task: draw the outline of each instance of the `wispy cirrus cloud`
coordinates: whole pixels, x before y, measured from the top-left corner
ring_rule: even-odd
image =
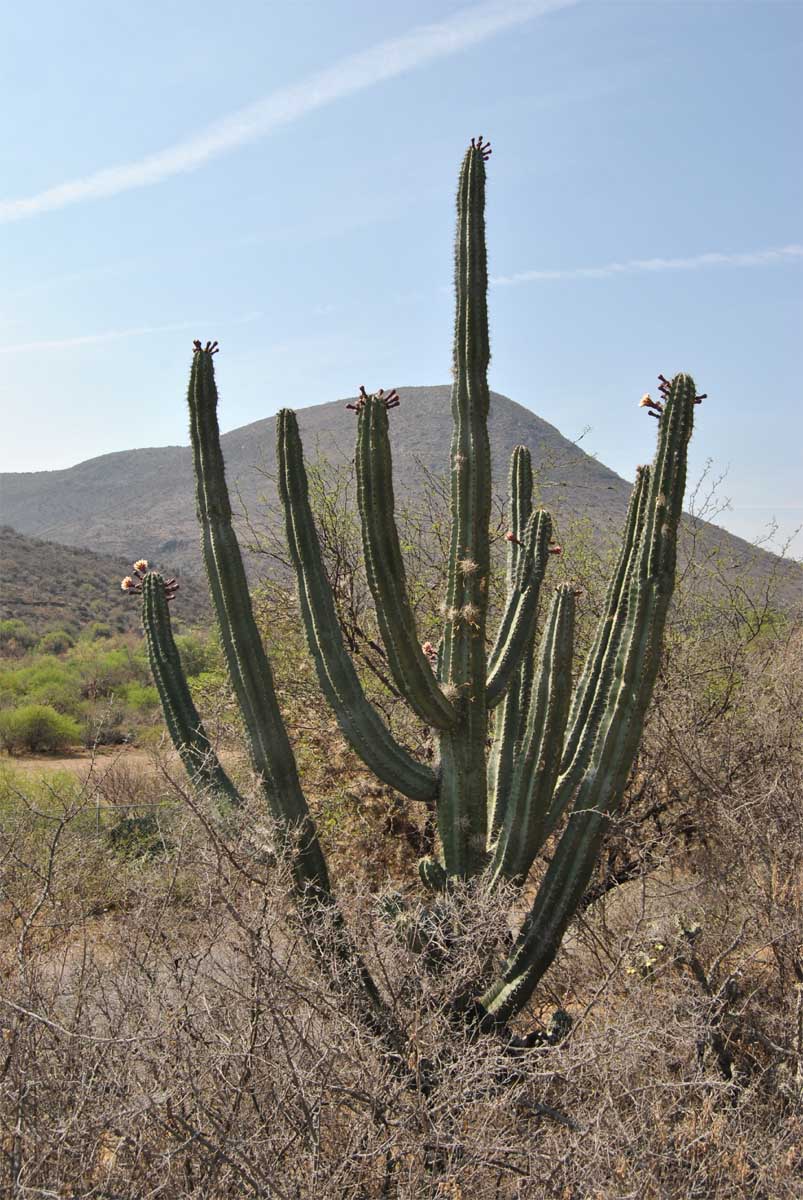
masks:
[[[406,33],[346,57],[292,85],[280,89],[214,123],[196,135],[143,158],[102,169],[22,198],[0,202],[0,221],[7,222],[61,209],[86,200],[103,198],[161,182],[170,177],[198,169],[216,157],[262,137],[340,99],[443,58],[457,54],[489,38],[549,12],[574,5],[580,0],[490,0],[458,10],[445,20],[415,27]]]
[[[212,322],[202,320],[178,322],[155,326],[141,326],[63,338],[35,340],[0,346],[0,355],[25,354],[23,353],[66,350],[144,336],[152,336],[181,331],[192,330],[196,332]],[[263,315],[257,311],[219,323],[228,327],[245,324],[258,320]]]
[[[491,283],[498,286],[511,286],[529,283],[579,279],[602,279],[624,274],[643,272],[686,271],[722,266],[739,267],[754,267],[803,260],[803,244],[791,244],[781,247],[759,251],[728,253],[711,252],[689,257],[638,259],[610,263],[602,266],[559,269],[530,270],[509,275],[493,277]]]

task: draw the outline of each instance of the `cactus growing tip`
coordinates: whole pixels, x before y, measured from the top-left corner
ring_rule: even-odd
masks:
[[[491,145],[489,141],[483,142],[483,138],[481,134],[476,137],[471,139],[471,148],[480,152],[484,161],[487,161],[492,153]]]

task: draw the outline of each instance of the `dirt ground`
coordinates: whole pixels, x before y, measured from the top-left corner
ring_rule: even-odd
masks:
[[[12,755],[4,754],[0,755],[0,770],[4,766],[29,775],[45,775],[57,772],[71,771],[84,778],[93,770],[106,770],[113,765],[124,763],[127,767],[153,768],[154,760],[152,751],[132,746],[101,747],[94,751],[84,750],[64,755]]]

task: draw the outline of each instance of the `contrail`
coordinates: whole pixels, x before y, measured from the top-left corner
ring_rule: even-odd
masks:
[[[200,320],[184,321],[157,326],[143,326],[57,339],[37,340],[0,346],[0,355],[20,354],[30,352],[70,349],[90,345],[137,337],[189,330],[197,331],[212,322]],[[248,314],[222,323],[228,326],[245,324],[260,318],[262,314],[257,312]]]
[[[128,190],[152,185],[170,177],[198,169],[213,158],[258,139],[344,97],[399,76],[425,64],[459,53],[490,37],[546,13],[574,5],[580,0],[494,0],[461,9],[444,21],[423,25],[348,57],[289,86],[284,87],[214,123],[196,135],[138,160],[101,169],[81,178],[64,182],[28,197],[0,202],[0,221],[7,222],[62,208],[85,200],[109,197]]]
[[[497,286],[512,286],[531,282],[582,279],[602,279],[628,273],[695,270],[718,266],[753,267],[803,259],[803,245],[791,244],[778,248],[749,252],[725,253],[710,252],[691,257],[639,259],[611,263],[603,266],[560,269],[533,270],[492,278],[491,283]]]

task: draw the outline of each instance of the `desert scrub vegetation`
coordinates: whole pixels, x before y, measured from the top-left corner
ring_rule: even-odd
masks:
[[[295,417],[285,409],[277,419],[279,489],[309,655],[339,732],[297,702],[306,682],[287,654],[302,739],[285,723],[233,532],[218,427],[213,342],[194,343],[189,398],[199,520],[223,651],[252,770],[232,773],[199,706],[171,626],[177,584],[138,560],[122,589],[141,598],[150,667],[183,775],[164,764],[107,831],[89,783],[44,805],[19,794],[3,843],[10,871],[7,949],[7,1159],[12,1190],[70,1187],[82,1194],[356,1196],[774,1196],[792,1192],[800,1166],[801,1066],[799,816],[793,797],[800,775],[798,634],[787,622],[762,620],[721,672],[675,676],[666,637],[689,440],[699,395],[690,376],[659,377],[659,398],[640,401],[657,421],[654,465],[640,468],[597,621],[575,641],[578,580],[560,577],[539,627],[538,596],[551,557],[563,557],[550,515],[534,506],[531,456],[518,446],[511,463],[500,629],[492,643],[486,627],[492,596],[484,200],[487,142],[474,139],[462,164],[459,189],[450,516],[440,637],[422,643],[395,517],[387,422],[400,419],[398,394],[362,390],[355,404],[357,497],[365,572],[379,638],[354,668],[316,523]],[[342,838],[342,814],[360,795],[346,769],[319,773],[320,793],[302,784],[304,742],[330,766],[341,736],[383,785],[415,807],[396,841],[423,843],[417,877],[382,856],[370,806],[357,803],[362,835]],[[372,704],[360,674],[410,707],[417,744]],[[88,910],[86,891],[109,861],[113,900]],[[704,615],[698,649],[717,648],[715,611]],[[756,825],[775,828],[755,855]],[[330,862],[342,867],[337,894],[330,884]],[[78,871],[85,846],[95,869]]]
[[[5,654],[0,655],[0,748],[10,753],[49,753],[71,747],[153,741],[160,736],[158,696],[152,682],[141,634],[115,634],[106,623],[92,622],[77,639],[64,630],[51,630],[38,637],[21,620],[0,621]],[[177,638],[188,675],[198,689],[208,686],[220,667],[214,636],[189,632]]]
[[[435,914],[408,880],[434,831],[426,809],[375,780],[344,740],[320,694],[290,589],[268,581],[254,599],[313,817],[340,884],[340,901],[408,1043],[404,1076],[390,1066],[383,1042],[337,1001],[295,915],[287,864],[272,861],[273,833],[246,767],[235,774],[246,805],[231,824],[189,789],[182,771],[156,754],[150,769],[99,759],[86,784],[67,775],[38,781],[6,769],[0,812],[0,979],[0,1134],[2,1185],[12,1195],[215,1197],[530,1197],[784,1200],[799,1195],[803,1170],[803,923],[801,919],[803,644],[799,625],[777,608],[770,579],[747,588],[738,573],[697,553],[692,525],[644,738],[621,808],[563,949],[526,1010],[522,1027],[544,1035],[528,1050],[472,1037],[449,1018],[450,996],[510,944],[509,895],[467,885],[443,897]],[[195,697],[216,746],[235,745],[241,730],[219,660],[194,641],[180,645]],[[603,597],[611,559],[577,530],[560,531],[567,550],[555,566],[583,582],[588,621],[578,625],[577,671]],[[388,670],[375,650],[376,672],[363,663],[360,677],[394,728],[423,752],[427,735],[382,681]],[[348,603],[379,648],[357,561]],[[329,573],[343,571],[336,528],[350,515],[346,497],[331,519]],[[569,1012],[574,1027],[559,1043],[548,1034],[555,1011]],[[541,880],[555,847],[550,840],[534,863],[528,892]],[[405,928],[388,923],[400,894],[408,901]],[[403,526],[410,562],[416,562],[415,535]]]
[[[698,835],[677,835],[668,823],[660,860],[586,904],[525,1017],[544,1037],[527,1049],[472,1035],[450,1017],[450,996],[510,938],[509,896],[467,883],[443,895],[436,910],[415,900],[403,940],[387,918],[405,875],[363,811],[364,836],[340,891],[342,906],[408,1040],[403,1072],[389,1062],[383,1041],[335,999],[295,912],[289,863],[274,860],[259,791],[242,776],[245,805],[234,824],[221,827],[217,810],[191,791],[182,772],[164,763],[140,779],[100,775],[84,787],[68,776],[46,784],[14,777],[4,792],[0,844],[4,890],[0,918],[2,1061],[0,1065],[0,1171],[8,1195],[211,1197],[508,1197],[790,1200],[800,1194],[803,1128],[801,723],[803,679],[800,633],[788,630],[740,658],[739,704],[697,728],[685,711],[700,685],[669,673],[660,719],[654,714],[644,745],[656,755],[683,733],[685,775],[675,780],[698,818]],[[126,817],[152,816],[139,846],[118,848],[109,833]],[[548,1036],[555,1009],[571,1014],[573,1027],[561,1041]],[[385,855],[382,883],[376,882],[376,856]],[[318,734],[337,753],[337,734]],[[316,820],[326,799],[311,795]]]
[[[0,747],[12,753],[23,751],[45,753],[63,750],[78,742],[81,736],[81,727],[70,717],[58,712],[49,705],[31,704],[0,712]]]

